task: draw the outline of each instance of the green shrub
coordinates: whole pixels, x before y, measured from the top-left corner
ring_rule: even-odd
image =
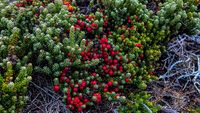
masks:
[[[24,106],[26,98],[25,94],[27,89],[28,83],[31,74],[39,73],[54,77],[54,89],[56,92],[61,91],[64,95],[63,99],[68,107],[72,110],[81,111],[87,106],[100,103],[102,99],[111,101],[116,100],[126,101],[125,106],[121,111],[128,109],[130,112],[137,111],[143,112],[144,108],[151,108],[154,113],[158,108],[150,104],[145,107],[148,102],[146,101],[149,96],[145,93],[134,92],[129,95],[127,102],[125,98],[127,91],[122,89],[127,88],[127,84],[139,91],[145,90],[148,83],[156,78],[154,71],[156,61],[158,60],[165,48],[164,45],[172,36],[182,32],[189,33],[196,33],[199,29],[199,13],[195,12],[197,4],[198,3],[190,0],[168,0],[159,4],[157,13],[147,9],[147,0],[104,0],[98,3],[103,7],[92,13],[87,15],[81,14],[79,8],[70,4],[65,4],[60,0],[55,0],[55,2],[35,0],[31,1],[25,0],[12,4],[8,4],[8,2],[0,2],[0,65],[2,69],[0,79],[1,90],[0,111],[7,112],[18,112]],[[14,98],[17,97],[17,102],[14,100],[7,101],[8,98]],[[128,102],[128,100],[135,101],[136,105]],[[145,99],[142,99],[144,95]]]
[[[31,78],[32,68],[32,64],[29,64],[25,66],[22,66],[18,72],[16,70],[12,63],[8,61],[4,61],[1,65],[0,68],[2,69],[0,73],[0,104],[0,113],[12,113],[19,112],[26,104],[28,97],[24,95],[26,94],[29,81],[33,78]]]

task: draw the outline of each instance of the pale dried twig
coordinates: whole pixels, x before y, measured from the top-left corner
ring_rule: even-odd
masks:
[[[164,61],[164,67],[167,71],[166,73],[160,76],[160,79],[166,79],[174,77],[175,77],[178,84],[180,80],[186,80],[186,82],[183,88],[184,89],[185,89],[190,81],[192,81],[197,91],[200,93],[200,88],[199,90],[200,82],[200,51],[199,53],[200,47],[200,36],[198,35],[189,36],[185,34],[183,35],[179,35],[174,41],[170,43],[168,48],[167,55],[168,56]]]

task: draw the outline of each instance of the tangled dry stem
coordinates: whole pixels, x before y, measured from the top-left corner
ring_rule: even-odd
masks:
[[[151,85],[152,90],[150,92],[153,96],[149,99],[157,103],[162,106],[162,111],[164,111],[167,113],[176,113],[186,111],[188,111],[188,108],[191,107],[191,103],[196,103],[196,104],[200,103],[198,102],[193,101],[196,100],[198,97],[199,96],[194,93],[195,89],[192,84],[191,84],[187,90],[183,90],[179,87],[177,87],[177,84],[170,81],[165,82],[161,81],[162,82],[156,82],[152,83],[152,87]],[[170,111],[170,112],[166,112],[168,111]]]
[[[29,98],[28,103],[26,107],[22,112],[23,113],[71,113],[67,108],[66,110],[66,106],[62,101],[62,97],[54,92],[52,89],[51,84],[52,82],[47,78],[43,76],[39,75],[34,75],[33,79],[30,83],[28,94],[27,94]]]
[[[175,110],[172,112],[183,111],[187,111],[191,104],[191,103],[195,103],[198,107],[200,105],[200,101],[197,101],[200,93],[200,35],[197,35],[189,36],[185,34],[184,35],[180,35],[172,40],[169,44],[168,49],[166,52],[166,57],[163,61],[163,65],[161,70],[166,70],[166,72],[160,76],[161,81],[152,83],[151,89],[150,93],[153,94],[152,99],[153,100],[158,103],[162,103],[162,106]]]
[[[119,108],[120,104],[119,102],[113,102],[105,101],[103,102],[101,103],[103,104],[96,105],[84,112],[85,113],[118,113],[117,108],[118,106]]]
[[[164,63],[163,68],[167,70],[167,72],[163,75],[160,76],[160,78],[165,80],[169,78],[175,77],[176,79],[176,83],[178,83],[178,85],[183,86],[181,83],[185,82],[184,85],[184,90],[188,85],[191,81],[198,92],[199,94],[200,92],[200,36],[198,35],[189,36],[185,34],[177,37],[173,42],[169,44],[169,47],[167,53],[167,57],[164,61]]]

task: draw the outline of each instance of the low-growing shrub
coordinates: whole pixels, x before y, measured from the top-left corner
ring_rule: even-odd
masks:
[[[69,44],[73,46],[67,47],[68,51],[67,53],[71,63],[71,65],[67,66],[62,72],[60,76],[60,83],[58,78],[54,78],[54,90],[57,92],[61,89],[64,94],[64,100],[67,104],[67,107],[73,110],[78,110],[79,112],[88,105],[92,105],[100,103],[105,98],[109,100],[109,101],[119,99],[124,99],[124,97],[120,95],[124,88],[124,84],[130,83],[130,73],[126,73],[123,66],[125,65],[128,59],[120,54],[116,49],[115,51],[111,44],[108,43],[108,40],[105,35],[104,37],[100,38],[93,42],[87,40],[87,44],[85,39],[76,39],[81,41],[80,44],[75,40],[75,36],[74,27],[70,28],[70,38],[65,39]],[[61,87],[59,83],[63,84]]]
[[[147,88],[147,82],[157,79],[154,73],[155,63],[159,58],[164,50],[164,44],[169,40],[172,35],[183,32],[189,32],[194,33],[198,30],[199,18],[199,14],[195,12],[197,3],[190,0],[168,0],[158,5],[158,10],[154,12],[147,8],[147,0],[108,0],[87,2],[91,7],[96,3],[100,7],[96,11],[86,8],[86,13],[82,13],[81,9],[75,4],[80,5],[81,1],[77,2],[68,0],[63,1],[61,0],[48,1],[34,0],[21,0],[14,3],[8,4],[8,2],[0,2],[0,65],[1,70],[0,81],[2,88],[0,94],[0,111],[7,112],[18,112],[25,104],[28,82],[31,74],[41,73],[54,78],[54,91],[63,94],[63,100],[68,108],[73,111],[82,111],[87,107],[101,103],[104,100],[125,102],[126,107],[119,109],[123,112],[128,109],[132,112],[136,111],[143,112],[144,108],[152,108],[153,113],[157,111],[157,107],[146,101],[149,96],[145,93],[137,93]],[[129,97],[128,91],[124,89],[130,87],[138,92],[132,92]],[[14,100],[6,101],[10,98],[14,98],[17,97],[17,101]],[[136,102],[131,103],[126,100],[127,96],[129,100]],[[143,96],[146,99],[142,100]]]
[[[13,66],[12,62],[8,61],[4,61],[0,66],[0,103],[0,113],[12,113],[19,112],[26,104],[28,97],[24,95],[26,94],[29,81],[33,78],[31,78],[32,69],[32,65],[30,64],[21,67],[19,71],[16,71],[16,67],[14,66]]]

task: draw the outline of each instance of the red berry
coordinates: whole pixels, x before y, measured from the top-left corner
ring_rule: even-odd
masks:
[[[57,92],[60,90],[60,86],[58,85],[54,85],[54,91]]]
[[[104,58],[108,58],[108,56],[109,56],[107,52],[103,52],[103,56]]]
[[[120,55],[119,60],[122,60],[124,58],[121,56]]]
[[[79,86],[79,89],[82,90],[85,88],[83,86]]]
[[[136,43],[135,46],[139,48],[142,47],[142,44],[138,43]]]
[[[128,22],[129,23],[133,22],[129,19]]]
[[[89,34],[92,30],[92,28],[91,27],[87,27],[87,32],[89,32]]]
[[[101,95],[98,93],[94,93],[93,96],[94,97],[96,98],[95,102],[100,103],[101,101]]]
[[[74,92],[78,92],[78,88],[75,87],[73,90]]]
[[[74,105],[74,101],[72,99],[69,103],[72,105],[73,103]]]
[[[88,15],[85,15],[85,18],[88,18]]]
[[[108,89],[106,88],[104,88],[104,92],[108,92]]]
[[[124,80],[128,83],[129,82],[129,78],[127,78]]]
[[[69,83],[70,81],[69,77],[68,79],[67,77],[66,82]]]
[[[82,108],[78,108],[78,112],[81,112],[82,110]]]
[[[96,80],[94,80],[89,83],[92,85],[96,85],[97,84]]]
[[[76,28],[74,29],[80,29],[82,28],[78,25],[73,26]]]
[[[80,102],[78,103],[80,107],[81,106],[83,105],[83,102]]]
[[[80,101],[79,97],[75,96],[77,97],[74,97],[74,102],[80,102]]]
[[[70,69],[67,67],[62,71],[65,73]]]
[[[110,77],[111,75],[112,77],[114,73],[111,69],[109,72]]]
[[[26,6],[22,3],[17,3],[16,6],[19,7],[23,7]]]
[[[86,97],[84,100],[85,103],[89,102],[89,101]]]
[[[91,58],[94,59],[98,59],[97,55],[95,55]]]
[[[101,45],[103,43],[108,43],[108,39],[104,37],[103,38],[102,37],[100,41]]]
[[[65,31],[68,33],[71,31],[69,29]]]
[[[70,89],[67,93],[68,96],[71,96]]]
[[[118,62],[115,58],[113,61],[114,64],[117,64]]]
[[[110,44],[107,44],[106,48],[109,49],[111,48]]]
[[[134,30],[135,29],[133,25],[131,28],[131,30]]]
[[[137,16],[134,17],[136,18],[134,19],[139,20],[139,17]]]
[[[107,69],[103,71],[106,73],[108,73],[110,71]]]
[[[102,68],[104,71],[108,69],[107,68],[105,64],[103,67],[102,65]]]
[[[110,69],[113,69],[114,65],[112,65],[114,64],[110,65]]]
[[[99,54],[99,56],[101,59],[103,55],[101,54]]]
[[[106,44],[102,44],[102,49],[103,51],[106,47]]]
[[[95,72],[90,75],[95,76],[96,76],[96,73]]]
[[[109,80],[107,84],[109,85],[107,86],[112,86],[114,84],[110,81]]]
[[[108,58],[104,58],[104,60],[107,64],[109,60],[108,59]]]
[[[89,16],[87,19],[90,21],[95,17],[93,16]]]
[[[115,56],[115,52],[113,50],[110,52],[112,56]]]
[[[64,69],[61,74],[61,77],[65,77],[66,73],[65,74]]]
[[[68,96],[67,99],[68,103],[69,102],[72,100],[71,97]]]
[[[116,50],[115,55],[118,55],[119,53],[119,51],[117,51]]]
[[[93,23],[90,25],[93,29],[97,29],[98,27],[98,25]]]
[[[113,60],[109,60],[109,64],[112,64],[113,62]]]
[[[82,85],[84,88],[87,84],[83,79],[82,84]]]
[[[61,76],[60,78],[60,82],[64,82],[64,80],[65,76]]]
[[[81,23],[81,20],[77,20],[77,24],[81,25],[82,21]]]
[[[119,90],[119,88],[117,87],[113,89],[115,90],[113,91],[118,92]]]
[[[83,57],[82,60],[82,61],[86,61],[87,59],[87,57]]]
[[[108,26],[108,21],[105,21],[104,24],[105,27]]]
[[[40,15],[37,13],[34,15],[37,17]]]
[[[74,84],[70,84],[70,87],[74,87]]]
[[[82,22],[80,24],[81,28],[83,28],[85,24],[86,23]]]
[[[69,57],[72,55],[69,53],[66,55]]]
[[[108,84],[105,84],[104,88],[108,88],[109,87]]]
[[[121,66],[120,65],[119,70],[123,70],[123,66]]]
[[[91,56],[91,52],[87,52],[87,56],[90,57]]]
[[[85,55],[85,52],[83,50],[80,55],[83,56]]]
[[[143,59],[144,58],[144,54],[140,54],[140,59]]]

